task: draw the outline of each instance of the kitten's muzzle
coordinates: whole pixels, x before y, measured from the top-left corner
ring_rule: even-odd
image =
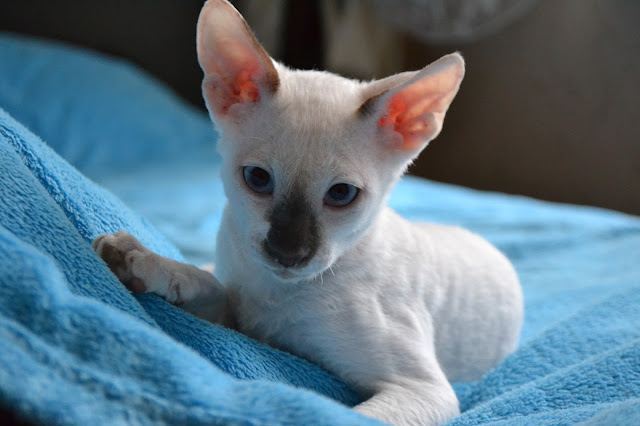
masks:
[[[271,258],[277,261],[281,265],[287,268],[305,264],[311,257],[311,251],[302,247],[294,248],[293,250],[273,245],[268,239],[264,241],[263,247],[266,254]]]
[[[286,268],[299,267],[305,266],[313,257],[319,248],[320,242],[318,223],[311,204],[304,199],[304,194],[302,190],[294,190],[276,206],[269,216],[270,228],[263,243],[264,253],[270,258]]]

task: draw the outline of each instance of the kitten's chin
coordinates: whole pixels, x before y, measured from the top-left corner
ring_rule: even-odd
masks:
[[[259,262],[266,272],[272,275],[276,281],[282,282],[284,284],[296,284],[296,283],[312,281],[318,277],[319,273],[314,273],[303,268],[301,269],[295,268],[287,268],[278,264],[267,262],[261,259]]]
[[[290,268],[286,268],[281,266],[273,266],[269,265],[264,267],[267,270],[279,281],[286,284],[293,284],[306,281],[309,281],[313,279],[315,275],[306,273],[302,271]]]

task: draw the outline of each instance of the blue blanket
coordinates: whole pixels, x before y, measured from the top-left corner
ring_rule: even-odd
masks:
[[[168,89],[127,63],[77,49],[0,34],[0,407],[30,421],[49,424],[184,424],[225,423],[364,424],[368,420],[347,409],[363,398],[319,367],[228,330],[199,320],[153,296],[132,296],[91,251],[90,240],[102,233],[126,229],[160,254],[200,264],[211,260],[224,197],[218,175],[220,162],[215,152],[215,134],[205,114],[182,103]],[[390,199],[394,208],[409,219],[459,224],[484,235],[509,255],[520,275],[525,296],[525,323],[519,349],[477,383],[454,384],[464,413],[451,424],[511,423],[520,424],[627,424],[640,422],[640,219],[600,209],[551,204],[520,197],[486,193],[406,177]]]

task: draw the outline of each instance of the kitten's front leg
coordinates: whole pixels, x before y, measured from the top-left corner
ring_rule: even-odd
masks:
[[[200,269],[192,265],[178,262],[152,252],[143,246],[136,238],[124,231],[111,234],[105,234],[98,237],[93,241],[92,246],[96,252],[107,264],[111,270],[125,286],[135,293],[153,293],[159,295],[169,302],[201,318],[230,327],[233,327],[233,317],[227,301],[227,296],[224,288],[211,273]]]
[[[436,357],[434,335],[431,314],[410,304],[394,305],[387,298],[387,306],[393,306],[393,314],[385,316],[367,316],[368,327],[357,334],[367,337],[352,339],[352,346],[344,351],[347,356],[342,359],[342,368],[351,373],[357,373],[350,378],[363,388],[369,390],[374,396],[353,408],[360,413],[399,426],[433,426],[445,423],[460,414],[459,403],[455,393]]]
[[[358,412],[366,416],[380,420],[398,426],[416,426],[420,425],[429,426],[435,426],[449,421],[460,414],[458,400],[451,386],[445,379],[424,381],[409,379],[379,383],[373,397],[353,408]]]

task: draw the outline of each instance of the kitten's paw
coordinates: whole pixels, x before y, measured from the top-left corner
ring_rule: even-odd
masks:
[[[135,293],[154,293],[162,297],[169,302],[176,305],[182,304],[181,287],[188,280],[179,270],[181,264],[158,255],[145,248],[136,238],[124,231],[120,231],[113,234],[105,234],[98,237],[93,241],[92,246],[95,251],[105,262],[117,278],[130,290]]]
[[[95,239],[91,245],[95,251],[104,261],[118,279],[130,290],[135,293],[146,293],[147,287],[141,277],[136,277],[133,272],[135,263],[145,262],[145,258],[149,251],[140,242],[135,236],[123,231],[112,234],[104,234]]]
[[[100,256],[117,278],[128,288],[135,293],[144,293],[148,290],[147,286],[141,277],[135,275],[133,271],[135,263],[143,263],[148,262],[147,257],[152,253],[143,246],[135,237],[124,231],[120,231],[113,234],[104,234],[97,237],[92,243],[92,247],[96,253]]]

